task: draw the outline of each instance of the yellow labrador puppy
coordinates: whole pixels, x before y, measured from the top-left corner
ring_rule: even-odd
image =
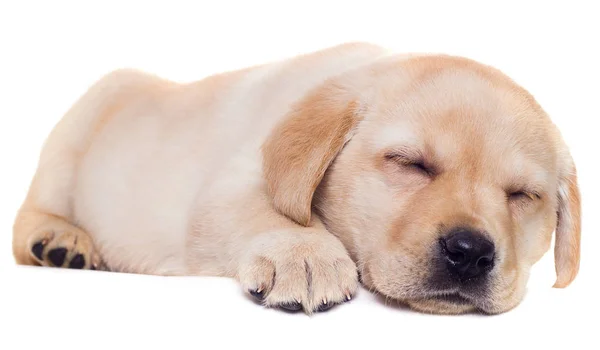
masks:
[[[352,43],[270,64],[212,76],[194,83],[178,84],[135,71],[123,70],[109,74],[93,86],[60,121],[47,139],[29,192],[14,224],[14,256],[19,264],[107,270],[160,275],[211,275],[236,277],[244,289],[268,306],[290,310],[321,311],[352,298],[361,277],[366,287],[425,312],[454,314],[472,311],[499,313],[513,308],[522,299],[530,268],[549,248],[555,228],[556,287],[566,287],[578,273],[580,241],[580,204],[575,167],[556,127],[529,93],[497,70],[464,58],[436,55],[397,55],[372,44]]]

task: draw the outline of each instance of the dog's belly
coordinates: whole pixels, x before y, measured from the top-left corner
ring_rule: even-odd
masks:
[[[92,235],[107,265],[113,270],[149,273],[170,274],[181,274],[183,265],[181,259],[188,214],[192,201],[202,182],[201,162],[194,162],[190,140],[184,136],[174,142],[161,129],[160,116],[146,115],[142,117],[118,116],[120,120],[107,125],[104,131],[97,136],[81,163],[77,178],[77,186],[74,198],[74,211],[77,222]]]
[[[103,258],[111,269],[122,271],[162,274],[187,274],[184,254],[187,234],[194,205],[215,180],[223,177],[220,170],[225,167],[223,160],[231,159],[239,145],[232,141],[235,137],[235,129],[220,128],[202,115],[184,115],[174,110],[167,112],[160,106],[150,106],[140,109],[135,106],[116,115],[94,138],[79,167],[73,201],[75,218],[78,224],[93,236]]]

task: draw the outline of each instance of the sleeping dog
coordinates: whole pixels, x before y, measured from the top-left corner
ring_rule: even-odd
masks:
[[[14,226],[13,253],[18,264],[105,270],[158,275],[206,275],[235,277],[244,289],[268,306],[307,312],[323,311],[352,298],[361,281],[367,288],[424,312],[450,314],[469,312],[500,313],[515,307],[523,297],[531,266],[549,249],[555,231],[556,287],[565,287],[575,278],[579,267],[580,231],[580,202],[574,162],[556,127],[531,95],[498,70],[465,58],[442,55],[401,55],[367,43],[350,43],[281,61],[211,76],[193,83],[180,84],[134,70],[119,70],[104,76],[78,100],[51,132],[41,153],[38,168]]]

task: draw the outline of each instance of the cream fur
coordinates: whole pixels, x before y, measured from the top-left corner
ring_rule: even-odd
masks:
[[[430,203],[438,212],[424,215],[435,221],[461,215],[495,234],[507,262],[519,265],[498,273],[497,295],[478,307],[492,313],[510,309],[521,299],[529,267],[548,249],[549,237],[556,224],[556,207],[562,204],[561,246],[557,248],[559,285],[567,285],[575,276],[578,263],[579,212],[573,166],[549,120],[526,93],[493,69],[470,62],[435,56],[398,56],[371,44],[349,44],[273,63],[218,75],[190,84],[178,84],[134,70],[114,71],[93,86],[60,121],[47,140],[31,188],[14,226],[14,253],[18,264],[53,265],[46,254],[39,259],[30,252],[37,242],[68,249],[65,265],[79,253],[86,258],[85,267],[159,275],[214,275],[236,277],[246,289],[265,293],[265,304],[272,306],[298,301],[307,312],[351,298],[358,285],[356,262],[368,286],[428,312],[456,313],[468,310],[430,301],[419,301],[401,288],[414,288],[420,277],[392,266],[393,260],[372,262],[378,254],[387,254],[391,226],[410,205],[411,193],[420,193],[431,181],[415,175],[402,173],[371,160],[394,145],[428,146],[442,159],[454,159],[457,169],[479,158],[456,139],[469,140],[474,148],[483,148],[493,160],[501,156],[488,146],[494,145],[533,177],[548,197],[528,214],[513,214],[491,203],[500,180],[480,171],[458,174],[437,192],[453,188],[462,208],[471,208],[470,214],[453,212],[443,203]],[[409,256],[425,252],[416,242],[431,242],[433,230],[418,218],[407,227],[420,226],[430,234],[400,244],[411,251],[405,265],[419,264]],[[526,244],[506,238],[521,227],[540,234],[524,252],[512,247]],[[345,126],[349,130],[322,144],[311,136],[339,132],[337,110],[349,112]],[[439,129],[434,119],[451,111],[464,111],[452,117],[460,128]],[[291,156],[286,136],[310,141],[300,154]],[[552,152],[549,157],[523,158],[520,146]],[[489,124],[472,125],[462,116],[473,112],[484,116]],[[325,125],[314,119],[314,130],[301,130],[312,115],[332,117]],[[522,124],[539,131],[540,139],[523,141]],[[469,202],[459,191],[472,191],[474,185],[484,198]],[[300,190],[293,183],[321,185],[306,189],[308,195],[290,200]],[[517,127],[505,115],[523,112],[523,119]],[[550,198],[560,185],[560,203]],[[516,134],[514,141],[494,129]],[[304,164],[316,174],[302,176]],[[310,208],[315,190],[316,216]],[[399,200],[395,191],[401,187],[405,196]],[[437,67],[455,66],[436,74]],[[483,162],[480,166],[491,169],[497,166]],[[341,95],[324,96],[335,90]],[[286,204],[277,202],[281,193]],[[271,165],[274,172],[264,172]]]

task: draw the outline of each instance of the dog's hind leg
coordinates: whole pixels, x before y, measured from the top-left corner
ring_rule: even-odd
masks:
[[[21,210],[14,226],[13,253],[18,264],[73,268],[78,269],[102,269],[103,267],[100,257],[89,234],[71,224],[64,218],[45,213],[35,211]]]
[[[17,264],[93,269],[103,267],[100,256],[94,245],[93,236],[86,232],[77,222],[73,206],[73,199],[76,187],[78,166],[98,131],[127,104],[139,97],[168,86],[163,80],[143,73],[129,70],[119,70],[107,75],[96,83],[79,99],[54,128],[46,141],[40,156],[38,167],[25,200],[20,209],[13,227],[13,253]]]

